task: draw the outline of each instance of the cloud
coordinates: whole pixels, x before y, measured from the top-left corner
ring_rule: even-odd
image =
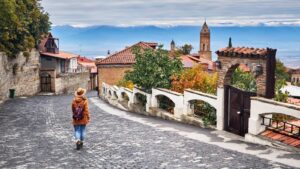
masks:
[[[62,0],[58,1],[52,0],[43,0],[42,5],[49,14],[51,20],[54,25],[69,25],[82,27],[96,25],[132,26],[151,25],[159,26],[192,25],[201,25],[206,17],[210,25],[216,26],[223,25],[271,25],[300,25],[300,0],[235,0],[180,0],[130,0],[126,1],[116,0],[84,0]]]

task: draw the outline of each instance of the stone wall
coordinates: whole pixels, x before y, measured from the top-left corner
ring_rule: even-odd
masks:
[[[36,94],[40,91],[40,79],[39,75],[40,65],[40,60],[39,62],[40,57],[39,52],[33,49],[29,54],[28,58],[24,57],[23,53],[21,53],[15,58],[7,57],[4,53],[0,53],[0,102],[2,102],[7,99],[8,99],[9,95],[9,89],[15,89],[15,96],[28,96]]]
[[[116,65],[109,66],[101,65],[102,66],[98,66],[98,85],[99,89],[103,88],[102,87],[102,83],[104,82],[110,85],[114,85],[118,83],[124,76],[126,71],[128,71],[132,69],[131,66],[125,65],[120,66]],[[101,91],[101,90],[98,91],[102,92]]]
[[[90,75],[89,72],[83,72],[81,73],[69,73],[71,74],[58,75],[55,79],[55,94],[68,94],[72,93],[80,87],[83,88],[88,89],[88,83],[90,79]]]

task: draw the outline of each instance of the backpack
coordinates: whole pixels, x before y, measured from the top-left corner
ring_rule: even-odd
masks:
[[[84,105],[85,104],[77,103],[76,103],[74,108],[73,111],[73,119],[75,120],[79,120],[83,119]]]

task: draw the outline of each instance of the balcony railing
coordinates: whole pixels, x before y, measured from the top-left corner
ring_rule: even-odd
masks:
[[[298,138],[300,138],[300,126],[293,124],[290,122],[285,121],[281,121],[275,120],[269,117],[264,116],[266,115],[261,115],[262,119],[262,121],[261,125],[263,125],[267,127],[268,129],[279,132],[283,134],[284,134]]]

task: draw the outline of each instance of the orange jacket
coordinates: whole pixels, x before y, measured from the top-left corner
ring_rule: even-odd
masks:
[[[83,111],[83,118],[80,120],[74,120],[73,118],[73,125],[84,125],[88,124],[90,120],[90,116],[88,108],[88,101],[86,97],[82,96],[77,96],[73,99],[72,106],[72,111],[74,111],[76,104],[81,103],[83,103],[84,106]]]

